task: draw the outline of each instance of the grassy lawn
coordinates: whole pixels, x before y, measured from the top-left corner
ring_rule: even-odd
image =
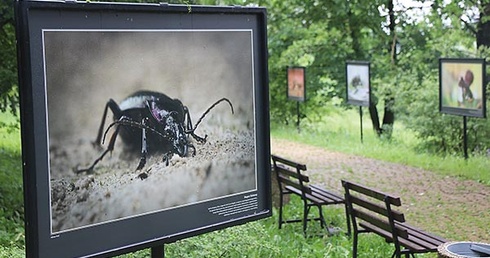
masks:
[[[23,197],[21,159],[20,146],[20,137],[19,130],[8,126],[0,127],[0,257],[24,257],[24,253],[23,249],[24,245],[23,210]],[[16,118],[9,114],[0,113],[0,122],[9,125],[16,122]]]
[[[293,140],[335,151],[367,157],[420,168],[444,175],[474,180],[490,186],[490,157],[484,156],[470,156],[468,160],[464,159],[463,153],[443,156],[429,153],[419,148],[421,142],[414,133],[404,128],[402,124],[395,122],[392,139],[380,139],[375,134],[368,114],[363,114],[363,141],[361,141],[359,114],[357,110],[348,110],[340,112],[332,112],[322,121],[309,124],[305,121],[300,133],[293,126],[271,125],[271,137]]]
[[[422,168],[441,174],[474,180],[490,186],[490,159],[486,157],[471,157],[467,161],[459,155],[441,157],[417,150],[418,141],[413,134],[403,128],[401,124],[396,124],[393,137],[389,140],[380,140],[373,134],[368,117],[363,121],[364,129],[364,140],[360,141],[359,117],[357,111],[347,111],[341,114],[332,114],[324,121],[313,124],[304,123],[300,133],[293,127],[272,125],[271,137],[289,139],[341,152],[384,160]],[[179,241],[165,246],[166,257],[349,257],[351,253],[351,240],[344,235],[306,238],[302,235],[301,223],[285,225],[281,230],[277,229],[277,213],[275,209],[273,217],[259,221]],[[24,257],[22,193],[22,179],[19,131],[1,127],[0,133],[0,257]],[[361,235],[359,257],[390,257],[393,249],[379,237],[370,235]],[[346,228],[343,208],[339,207],[325,209],[329,221],[342,228]],[[303,210],[299,198],[292,198],[291,203],[287,205],[287,216],[300,217]],[[120,257],[149,257],[149,250],[144,250],[134,253],[124,255]],[[0,114],[0,122],[9,123],[16,120],[10,114]],[[417,257],[437,257],[433,254]]]

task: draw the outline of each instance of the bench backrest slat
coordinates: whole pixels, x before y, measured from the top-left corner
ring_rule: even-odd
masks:
[[[284,158],[278,156],[272,155],[271,156],[272,160],[295,168],[300,170],[307,171],[306,166],[305,164],[301,164]]]
[[[408,238],[408,233],[407,229],[400,227],[398,223],[405,222],[404,214],[391,208],[395,206],[401,206],[401,202],[400,198],[362,185],[343,180],[342,181],[345,191],[345,199],[349,209],[355,232],[357,232],[358,225],[366,227],[375,232],[378,232],[393,241],[397,247],[399,244],[399,237],[404,238]]]
[[[279,165],[274,166],[274,168],[279,175],[284,175],[295,178],[304,182],[309,182],[309,177],[305,175],[301,174],[296,171],[291,170],[284,167],[278,164]]]
[[[387,217],[385,217],[373,216],[372,213],[364,212],[366,211],[362,210],[355,209],[354,212],[354,216],[363,220],[369,223],[390,233],[394,233]],[[395,227],[395,231],[396,235],[400,237],[407,238],[408,236],[408,232],[406,229],[398,228],[400,227]]]
[[[279,183],[281,185],[286,186],[290,186],[301,191],[306,193],[311,194],[311,189],[308,187],[299,183],[297,180],[291,180],[290,178],[286,177],[283,175],[278,175]]]
[[[350,196],[350,201],[354,204],[356,204],[362,207],[377,213],[386,217],[390,216],[388,211],[387,211],[386,207],[369,201],[359,197],[355,196],[351,195],[353,196]],[[396,221],[401,222],[405,222],[405,218],[403,213],[397,211],[391,210],[391,214]]]
[[[400,197],[391,196],[391,195],[378,191],[368,187],[357,184],[356,184],[343,180],[342,182],[344,186],[344,187],[348,187],[350,189],[363,194],[371,197],[381,201],[387,201],[384,199],[388,198],[387,199],[391,205],[400,206],[401,206],[401,201]]]
[[[273,155],[271,156],[273,163],[273,168],[275,171],[279,185],[282,189],[286,186],[290,186],[300,191],[302,195],[311,194],[312,190],[308,186],[307,184],[310,180],[308,176],[301,173],[301,171],[306,171],[306,165],[298,163]]]

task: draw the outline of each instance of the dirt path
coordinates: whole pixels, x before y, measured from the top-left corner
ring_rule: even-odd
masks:
[[[478,183],[473,181],[438,175],[429,171],[397,164],[366,158],[329,151],[321,148],[280,139],[271,139],[271,153],[307,164],[308,172],[314,182],[321,182],[327,187],[342,192],[340,179],[347,179],[388,192],[401,196],[407,220],[411,224],[420,226],[427,230],[445,237],[451,240],[464,240],[490,242],[490,187]]]

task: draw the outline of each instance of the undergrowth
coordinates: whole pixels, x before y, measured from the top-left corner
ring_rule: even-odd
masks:
[[[339,228],[343,231],[336,235],[330,236],[322,230],[317,222],[309,222],[307,236],[304,236],[301,223],[284,224],[282,229],[278,229],[278,210],[274,208],[272,217],[265,219],[186,239],[165,245],[165,257],[227,257],[231,258],[246,257],[274,257],[295,258],[299,257],[310,258],[322,257],[343,258],[352,256],[352,240],[345,233],[346,229],[345,212],[343,206],[331,206],[323,209],[327,222],[332,222],[330,226]],[[358,253],[358,258],[391,257],[394,250],[393,245],[385,242],[382,238],[372,234],[361,234]],[[301,199],[294,195],[284,209],[284,216],[288,218],[301,218],[303,210]],[[122,258],[139,258],[148,257],[149,251],[146,250],[120,256]],[[417,257],[437,257],[433,254],[417,255]],[[312,210],[312,216],[317,214],[317,210]],[[323,236],[317,235],[323,232]]]
[[[17,249],[22,248],[24,244],[23,211],[23,193],[21,161],[20,146],[20,137],[18,127],[15,126],[15,118],[8,114],[4,114],[0,113],[0,121],[11,126],[6,126],[0,127],[0,208],[0,245],[3,249],[0,249],[0,257],[10,257],[2,255],[6,250],[7,247],[12,247],[14,254],[18,251]]]

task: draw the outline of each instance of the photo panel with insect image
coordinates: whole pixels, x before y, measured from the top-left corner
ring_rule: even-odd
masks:
[[[27,248],[41,257],[95,255],[148,246],[157,241],[163,242],[198,234],[270,215],[270,200],[268,126],[268,99],[265,21],[265,10],[261,8],[224,8],[204,7],[175,5],[38,2],[20,2],[18,6],[19,38],[28,44],[20,45],[24,73],[32,76],[24,76],[23,109],[34,122],[26,125],[34,134],[25,132],[22,143],[34,151],[25,153],[33,162],[24,168],[29,175],[25,180],[30,187],[27,191],[29,216],[36,221],[30,234],[36,244]]]
[[[350,104],[360,106],[369,106],[371,99],[370,91],[371,93],[370,80],[370,63],[365,61],[346,61],[346,95],[347,103]]]
[[[485,59],[463,59],[441,58],[439,61],[439,102],[440,112],[449,114],[473,117],[486,117],[485,87],[486,87]]]
[[[306,100],[306,71],[305,67],[287,67],[287,93],[288,99],[303,102]]]

